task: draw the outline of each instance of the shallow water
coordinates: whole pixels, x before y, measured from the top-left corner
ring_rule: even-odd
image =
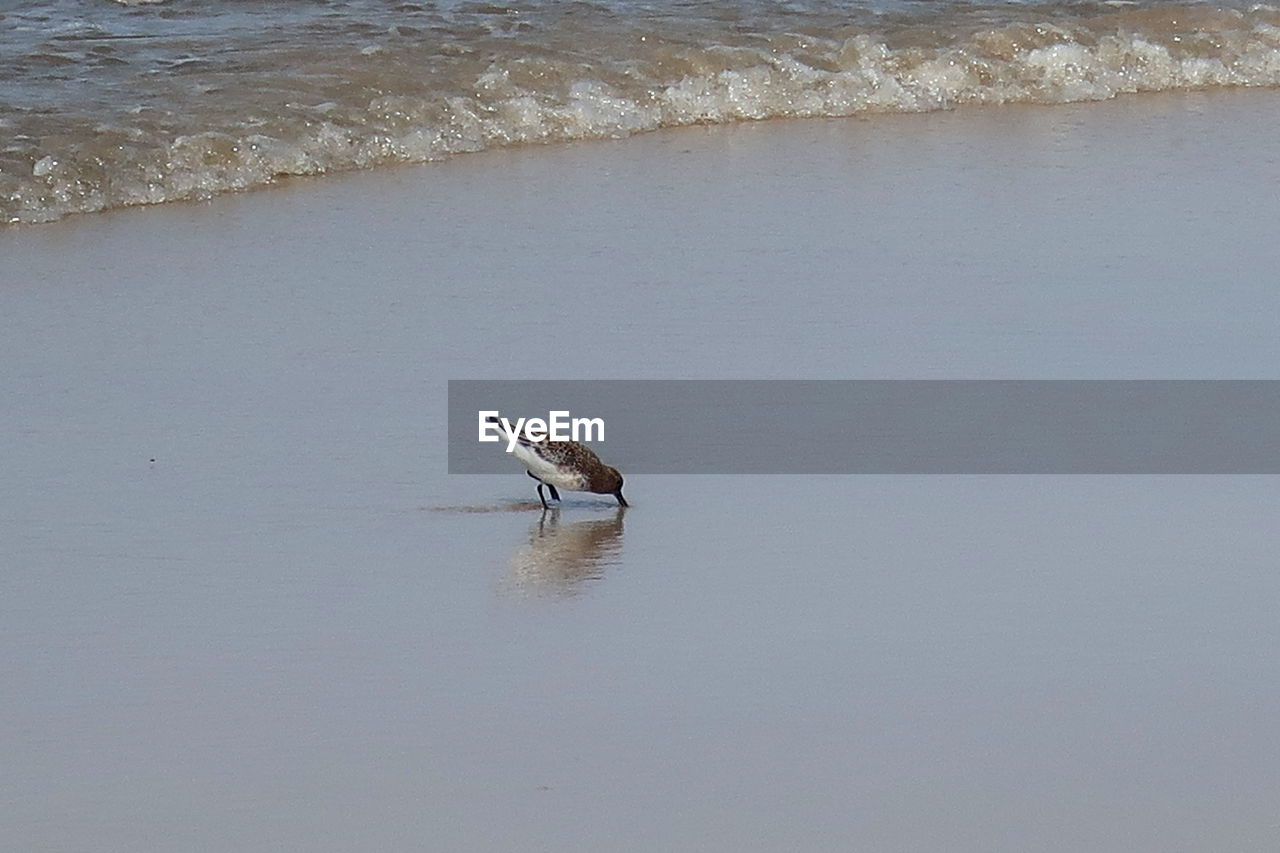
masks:
[[[904,477],[634,477],[625,513],[581,495],[544,516],[527,476],[446,476],[444,382],[459,377],[1276,377],[1276,161],[1257,156],[1274,137],[1275,94],[1247,91],[1119,103],[687,130],[610,143],[482,154],[448,163],[0,233],[7,278],[0,292],[0,460],[0,675],[0,822],[19,850],[683,849],[1274,850],[1277,843],[1277,543],[1274,478]]]
[[[184,512],[155,494],[166,474],[149,472],[151,488],[125,489],[116,512],[55,524],[11,555],[6,582],[6,827],[24,849],[276,849],[671,849],[837,848],[998,850],[1269,849],[1275,792],[1275,668],[1273,482],[1267,479],[979,478],[655,479],[634,508],[437,515],[409,510],[312,507],[241,516],[187,483]],[[498,494],[513,483],[485,477]]]

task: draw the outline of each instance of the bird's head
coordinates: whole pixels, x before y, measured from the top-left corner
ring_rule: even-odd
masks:
[[[614,495],[620,506],[627,508],[628,504],[622,494],[622,489],[624,481],[622,475],[614,468],[606,466],[604,474],[603,483],[605,487],[600,491]]]

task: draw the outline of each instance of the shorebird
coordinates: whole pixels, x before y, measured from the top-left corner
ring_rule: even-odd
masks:
[[[560,501],[558,489],[614,495],[621,507],[629,506],[622,493],[623,477],[616,469],[605,465],[594,451],[581,443],[570,441],[533,440],[523,433],[518,433],[511,453],[523,463],[529,476],[538,482],[537,491],[544,508],[550,508],[543,491],[544,485],[549,489],[553,500]],[[497,418],[489,417],[487,422],[501,424]]]

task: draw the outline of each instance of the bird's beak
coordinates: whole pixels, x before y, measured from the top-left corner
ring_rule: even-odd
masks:
[[[623,496],[621,490],[618,491],[613,494],[617,499],[620,506],[623,507],[628,507],[629,505]]]

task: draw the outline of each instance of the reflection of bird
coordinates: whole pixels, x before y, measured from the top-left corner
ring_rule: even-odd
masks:
[[[621,507],[629,506],[622,494],[623,478],[615,468],[604,465],[595,452],[585,445],[571,441],[551,441],[548,437],[536,442],[524,434],[517,434],[512,452],[528,469],[528,475],[538,481],[537,491],[545,509],[549,506],[543,492],[543,485],[549,487],[553,500],[560,501],[558,489],[614,495]],[[491,415],[486,422],[500,425],[510,440],[511,434],[505,424]]]
[[[544,511],[539,521],[530,531],[529,542],[514,553],[511,559],[511,580],[514,586],[533,591],[545,590],[562,595],[573,595],[584,581],[601,578],[606,567],[617,562],[621,549],[624,510],[619,506],[612,518],[578,521],[561,525],[559,509]]]

